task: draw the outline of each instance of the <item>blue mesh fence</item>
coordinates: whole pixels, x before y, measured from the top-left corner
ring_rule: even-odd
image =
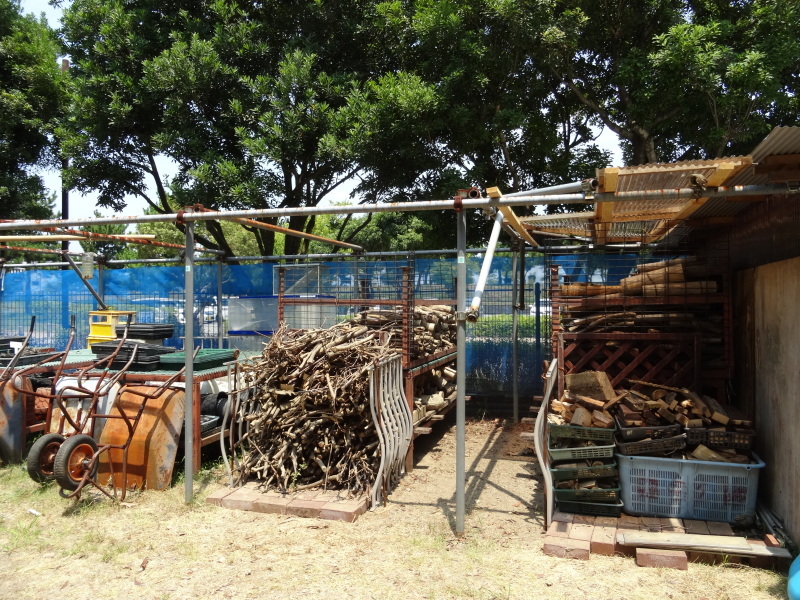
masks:
[[[0,295],[0,336],[25,335],[32,315],[37,317],[32,345],[63,349],[67,340],[70,315],[76,315],[77,331],[74,348],[85,348],[89,329],[88,311],[98,310],[96,301],[73,271],[43,270],[4,273]],[[282,265],[298,272],[294,280],[287,276],[287,283],[297,286],[294,293],[309,293],[341,298],[400,298],[403,268],[413,266],[415,298],[451,300],[455,297],[456,264],[453,257],[374,261],[353,259],[298,265]],[[512,298],[511,256],[496,256],[482,301],[481,319],[467,328],[467,393],[471,395],[509,395],[512,390],[512,306],[518,299]],[[167,345],[182,348],[186,322],[183,266],[148,266],[131,268],[96,270],[90,282],[112,309],[136,311],[138,323],[166,323],[174,325],[174,336],[165,341]],[[525,278],[526,306],[519,316],[519,391],[522,396],[532,396],[541,392],[541,364],[549,351],[549,304],[543,290],[547,290],[545,265],[542,257],[527,257]],[[277,292],[276,264],[265,263],[249,265],[225,265],[221,267],[223,318],[227,319],[227,304],[230,297],[269,296]],[[217,321],[218,265],[200,263],[195,270],[195,344],[215,348],[218,338]],[[482,257],[467,258],[468,303],[481,267]],[[338,318],[345,318],[352,308],[340,307]],[[536,314],[537,297],[539,319]]]

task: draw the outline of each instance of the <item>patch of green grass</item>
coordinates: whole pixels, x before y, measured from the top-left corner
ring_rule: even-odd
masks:
[[[0,548],[7,552],[22,548],[29,549],[39,545],[40,543],[43,530],[39,521],[39,517],[32,516],[19,520],[15,520],[12,524],[0,523],[0,534],[7,540]]]

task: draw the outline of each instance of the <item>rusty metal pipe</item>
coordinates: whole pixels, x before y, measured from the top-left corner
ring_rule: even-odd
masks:
[[[292,236],[317,241],[360,252],[363,251],[363,247],[356,245],[316,235],[258,221],[252,219],[242,218],[235,218],[230,220],[239,224],[275,232],[281,233]],[[201,205],[195,207],[202,212],[214,212],[206,208]]]
[[[57,227],[128,223],[145,223],[182,221],[189,222],[212,220],[228,220],[236,218],[273,218],[291,216],[425,211],[432,210],[455,210],[457,206],[453,199],[441,200],[417,201],[350,206],[322,206],[272,209],[255,209],[228,211],[190,212],[175,214],[105,217],[88,219],[44,220],[21,220],[10,222],[0,222],[0,230],[28,229],[39,230],[49,227]],[[483,209],[504,206],[524,206],[556,204],[570,204],[592,202],[616,202],[628,200],[667,199],[691,199],[697,197],[698,190],[694,188],[679,188],[673,189],[587,194],[583,193],[561,194],[535,194],[519,196],[505,196],[498,198],[463,198],[459,203],[462,209]],[[701,191],[702,197],[715,198],[739,197],[778,194],[799,194],[800,189],[793,189],[786,185],[774,184],[709,188]]]

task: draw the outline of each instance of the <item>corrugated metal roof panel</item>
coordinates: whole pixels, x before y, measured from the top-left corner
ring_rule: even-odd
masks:
[[[776,127],[770,133],[752,152],[751,156],[755,162],[759,162],[768,156],[774,155],[791,154],[800,154],[800,127]]]

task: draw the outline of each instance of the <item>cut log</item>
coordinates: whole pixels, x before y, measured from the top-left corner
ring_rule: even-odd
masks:
[[[570,422],[571,425],[575,425],[585,427],[590,427],[592,423],[592,413],[583,407],[579,405],[575,410]]]
[[[667,283],[680,282],[684,281],[683,265],[677,264],[675,265],[668,265],[624,278],[620,282],[624,293],[628,295],[641,295],[643,290],[643,285],[649,285]]]
[[[697,257],[693,256],[688,256],[686,257],[681,257],[667,260],[648,263],[637,265],[637,273],[643,273],[680,265],[687,268],[690,265],[694,265],[697,261]]]
[[[706,396],[702,396],[703,401],[711,413],[709,416],[714,421],[723,425],[727,425],[730,420],[725,410],[716,399]]]
[[[600,410],[604,410],[605,402],[600,400],[596,400],[587,396],[579,395],[575,395],[576,398],[579,405],[583,406],[588,409],[593,411]]]
[[[606,402],[614,399],[616,395],[606,372],[590,371],[579,373],[566,375],[566,388],[573,393],[597,399]]]
[[[656,297],[672,295],[694,295],[715,294],[717,291],[717,283],[714,281],[692,281],[688,282],[680,281],[671,281],[671,282],[659,284],[646,284],[642,286],[641,292],[644,297]]]
[[[614,421],[612,416],[605,411],[595,410],[592,414],[593,422],[593,426],[601,428],[610,428],[614,427]]]

